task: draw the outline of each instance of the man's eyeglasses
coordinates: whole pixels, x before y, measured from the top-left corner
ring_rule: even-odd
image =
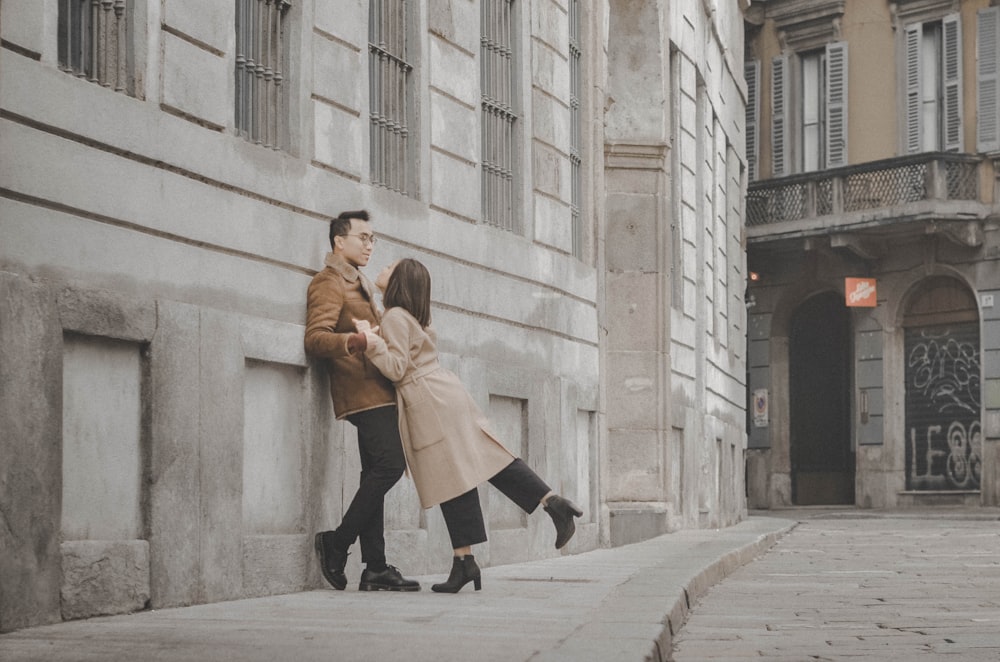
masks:
[[[364,233],[360,234],[347,233],[347,234],[343,236],[351,236],[358,237],[364,245],[374,246],[377,240],[376,235]]]

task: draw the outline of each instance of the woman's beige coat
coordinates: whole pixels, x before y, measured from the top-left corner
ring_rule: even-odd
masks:
[[[403,308],[395,307],[385,311],[381,321],[381,337],[370,335],[366,356],[382,373],[396,384],[400,431],[407,462],[423,508],[429,508],[460,495],[492,477],[516,459],[489,431],[487,420],[457,377],[439,365],[434,330],[421,328],[416,319]]]

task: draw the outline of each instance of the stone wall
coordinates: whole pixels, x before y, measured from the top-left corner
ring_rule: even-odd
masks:
[[[345,209],[370,209],[379,241],[368,274],[403,256],[420,258],[434,275],[433,316],[444,363],[458,374],[507,440],[553,486],[586,510],[567,553],[646,538],[679,527],[724,525],[742,518],[742,351],[740,214],[742,97],[730,26],[741,13],[734,3],[660,1],[639,17],[635,3],[580,3],[581,90],[570,99],[569,12],[564,0],[516,2],[518,98],[518,233],[481,224],[478,3],[454,0],[407,4],[413,9],[415,189],[407,196],[370,183],[367,2],[292,2],[283,36],[289,52],[283,149],[266,149],[239,136],[233,114],[235,54],[234,4],[228,0],[133,2],[132,97],[59,70],[57,2],[0,5],[0,291],[0,455],[11,460],[0,465],[0,631],[90,615],[231,599],[321,587],[310,543],[314,531],[335,526],[358,483],[355,428],[332,418],[324,366],[303,356],[304,291],[328,249],[328,218]],[[389,495],[386,512],[389,559],[409,574],[447,572],[450,548],[439,510],[420,511],[412,484],[403,479]],[[552,526],[544,516],[525,517],[487,485],[481,489],[491,538],[476,554],[487,565],[552,556]],[[571,106],[581,107],[581,242],[572,237]],[[347,565],[350,578],[360,573],[356,553]]]

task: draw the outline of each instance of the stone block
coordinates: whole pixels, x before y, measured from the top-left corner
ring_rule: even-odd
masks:
[[[245,357],[241,348],[239,318],[232,314],[202,308],[199,317],[199,391],[202,395],[198,408],[200,456],[200,507],[202,600],[210,602],[242,597],[242,553],[244,438],[244,383]]]
[[[660,319],[658,294],[660,290],[661,275],[653,273],[624,272],[626,273],[608,273],[606,287],[608,337],[607,338],[607,350],[638,351],[652,352],[657,350]]]
[[[62,594],[62,615],[66,620],[102,615],[127,613],[144,609],[149,599],[149,548],[146,540],[106,541],[91,540],[66,542],[61,545],[63,579]]]
[[[362,88],[367,89],[367,85],[361,85],[362,75],[367,76],[367,49],[359,51],[349,48],[341,43],[332,41],[319,35],[314,35],[312,40],[314,61],[323,65],[313,68],[313,93],[321,98],[330,100],[348,109],[360,112],[368,104],[363,102],[361,95]]]
[[[533,185],[535,190],[553,198],[562,199],[564,207],[568,207],[570,193],[569,176],[569,161],[565,156],[544,143],[536,142],[532,151],[533,163]]]
[[[479,171],[475,164],[459,160],[439,152],[431,152],[431,204],[471,220],[477,219],[482,215],[478,197],[466,195],[468,190],[479,190],[481,185]]]
[[[431,87],[438,89],[470,107],[478,108],[481,94],[479,65],[472,53],[479,53],[477,28],[477,45],[470,53],[456,48],[451,44],[434,37],[430,38],[430,56],[428,61]]]
[[[561,7],[563,3],[548,0],[531,2],[531,32],[533,37],[541,41],[559,53],[568,53],[568,13]]]
[[[532,50],[532,85],[544,94],[539,95],[536,90],[536,96],[544,96],[554,100],[568,112],[570,100],[569,66],[566,57],[550,47],[538,46]]]
[[[449,1],[430,3],[428,7],[428,29],[431,34],[439,37],[468,52],[477,53],[480,47],[481,4],[477,2],[461,2]]]
[[[0,459],[0,556],[0,632],[58,621],[60,617],[61,558],[59,554],[61,493],[61,406],[62,334],[54,295],[49,288],[7,272],[0,272],[0,385]]]
[[[663,466],[663,450],[658,439],[658,433],[654,430],[627,430],[611,429],[608,434],[609,439],[607,452],[608,482],[607,493],[609,501],[654,501],[662,498],[663,476],[666,470]]]
[[[201,501],[199,476],[201,472],[198,413],[201,401],[199,355],[199,312],[196,306],[161,300],[157,305],[158,328],[150,347],[150,389],[153,399],[150,416],[149,470],[150,478],[148,490],[149,506],[150,581],[151,605],[155,608],[185,605],[198,601],[201,591],[200,563],[201,549]]]
[[[64,330],[95,336],[140,342],[144,342],[152,339],[156,326],[156,315],[155,306],[151,303],[125,297],[110,291],[88,290],[77,288],[67,288],[59,293],[58,301],[60,321]]]
[[[143,533],[143,476],[142,417],[143,369],[139,344],[87,336],[67,335],[63,349],[62,522],[61,529],[64,540],[111,540],[138,539]]]
[[[982,326],[982,332],[981,347],[989,349],[1000,349],[1000,320],[988,320],[984,319]]]
[[[431,90],[429,94],[430,106],[431,141],[433,146],[465,159],[472,163],[478,162],[480,154],[480,140],[470,140],[470,136],[479,136],[479,111],[459,103],[450,97]]]
[[[248,361],[245,369],[243,397],[244,401],[242,484],[243,531],[247,535],[268,535],[291,534],[301,530],[305,489],[303,471],[306,464],[302,420],[304,375],[300,368],[261,361]]]
[[[771,333],[772,314],[768,313],[764,314],[756,314],[748,315],[748,339],[757,341],[769,340]]]
[[[321,30],[357,47],[358,51],[366,51],[369,14],[368,2],[360,0],[338,0],[334,2],[319,2],[313,4],[313,18],[316,28]]]
[[[49,30],[54,31],[58,17],[56,4],[40,2],[7,3],[0,19],[0,34],[3,40],[33,53],[47,55],[47,60],[55,60],[57,56],[55,41],[48,38]]]
[[[315,565],[313,547],[313,535],[253,535],[245,536],[243,542],[243,583],[246,596],[260,596],[303,591],[308,585],[308,579],[311,566]]]
[[[609,503],[609,528],[610,544],[614,547],[625,545],[650,539],[667,533],[667,512],[665,508],[652,504],[620,507],[613,503]]]
[[[233,47],[228,41],[235,38],[234,28],[235,22],[235,2],[206,2],[202,0],[163,0],[161,19],[162,23],[200,42],[224,52],[228,51]]]
[[[167,32],[161,32],[163,49],[162,88],[162,99],[165,104],[213,127],[221,129],[232,125],[232,107],[229,60],[197,47]]]
[[[364,167],[363,138],[366,134],[359,116],[349,113],[321,101],[312,100],[314,127],[314,160],[343,172],[360,177]]]
[[[542,195],[535,195],[533,199],[534,205],[534,234],[536,241],[544,245],[552,247],[567,253],[572,251],[571,211],[567,204]],[[551,318],[550,322],[557,322]]]
[[[660,220],[657,215],[659,207],[656,195],[631,195],[609,194],[606,201],[607,219],[606,251],[607,259],[607,270],[612,271],[637,271],[652,272],[657,269],[658,262],[657,257],[661,241],[658,225]]]
[[[664,360],[663,356],[654,352],[613,352],[609,351],[607,355],[607,407],[609,428],[654,429],[658,426],[658,412],[661,406],[662,393],[658,382],[659,364]]]
[[[748,365],[752,368],[765,368],[769,366],[770,362],[770,340],[755,340],[748,343],[747,360]]]
[[[620,3],[612,7],[609,20],[607,47],[608,51],[608,93],[615,101],[606,114],[606,135],[611,138],[638,137],[662,138],[667,128],[665,95],[666,87],[663,77],[662,50],[668,43],[660,31],[661,23],[658,14],[658,6],[650,3]]]

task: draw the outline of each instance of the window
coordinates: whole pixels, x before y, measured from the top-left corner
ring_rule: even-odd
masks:
[[[483,0],[481,7],[481,83],[482,105],[482,208],[483,222],[511,231],[520,231],[520,226],[515,217],[515,182],[514,173],[517,154],[515,139],[515,126],[518,119],[515,109],[515,92],[516,76],[514,42],[514,21],[513,0]]]
[[[826,133],[824,111],[826,106],[825,93],[826,58],[824,51],[802,55],[800,59],[801,67],[802,110],[801,133],[801,156],[800,171],[807,172],[818,170],[825,157],[824,148]]]
[[[582,171],[581,162],[582,140],[581,94],[582,86],[580,29],[580,0],[569,0],[569,40],[571,145],[570,150],[571,178],[571,202],[572,244],[574,257],[582,258],[584,250],[583,222],[581,214],[582,196]]]
[[[133,0],[105,0],[100,2],[89,0],[59,0],[58,31],[58,59],[60,67],[66,71],[119,92],[135,96],[136,89],[133,65],[131,26],[133,10]]]
[[[287,55],[284,41],[285,17],[291,5],[290,0],[236,0],[235,126],[240,135],[253,142],[272,148],[286,146],[286,116],[285,77],[287,73]]]
[[[775,176],[790,174],[794,166],[799,173],[847,165],[847,42],[828,43],[823,49],[805,52],[793,59],[783,54],[772,61],[771,75],[772,111],[772,169]],[[790,69],[793,63],[797,66],[798,75],[793,84],[790,80]],[[794,98],[795,104],[789,108],[788,102]]]
[[[993,152],[1000,148],[1000,76],[1000,7],[992,7],[979,10],[977,17],[977,148],[981,152]]]
[[[372,0],[369,7],[370,156],[371,162],[370,174],[372,183],[405,194],[413,193],[410,122],[413,93],[411,89],[413,67],[410,63],[407,30],[409,14],[405,0]]]
[[[904,31],[905,47],[905,86],[906,96],[905,153],[912,153],[943,150],[954,151],[961,149],[962,120],[961,77],[961,36],[959,15],[955,14],[938,21],[931,21],[907,25]]]
[[[760,84],[760,60],[746,60],[744,74],[747,87],[747,92],[745,124],[745,147],[748,181],[752,182],[757,179],[759,145],[758,141],[759,103],[758,91]]]

